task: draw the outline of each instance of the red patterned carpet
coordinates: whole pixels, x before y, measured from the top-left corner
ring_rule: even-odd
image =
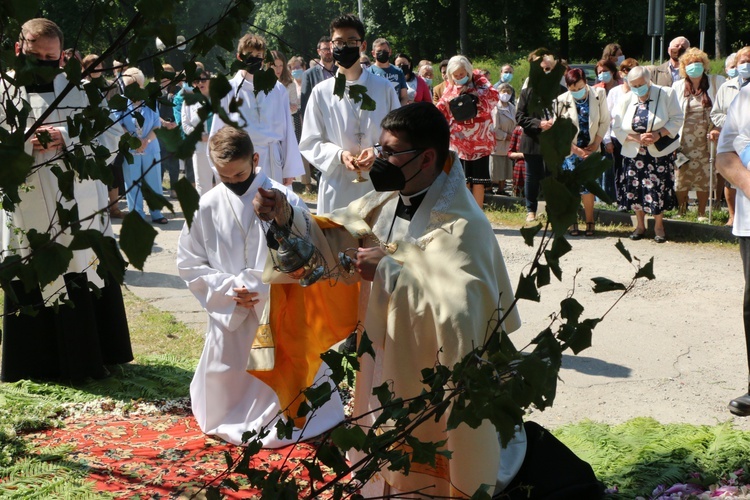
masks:
[[[65,458],[87,466],[90,471],[89,479],[95,482],[97,490],[128,498],[189,498],[199,491],[203,486],[226,470],[225,452],[230,452],[235,459],[239,456],[240,448],[204,435],[191,415],[180,412],[155,416],[127,418],[102,416],[79,418],[74,422],[67,422],[65,427],[27,436],[32,443],[39,446],[75,445],[75,450]],[[297,484],[309,489],[309,476],[299,462],[314,453],[313,445],[303,443],[280,449],[261,450],[250,467],[266,469],[284,467],[297,478]],[[241,487],[239,493],[223,488],[221,493],[228,498],[258,498],[258,491],[249,487],[244,476],[236,474],[230,478]]]

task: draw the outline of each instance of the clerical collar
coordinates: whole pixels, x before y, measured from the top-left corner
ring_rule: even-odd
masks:
[[[418,209],[421,203],[424,199],[429,189],[429,186],[421,191],[412,195],[406,195],[399,193],[399,199],[396,210],[396,217],[410,221]]]

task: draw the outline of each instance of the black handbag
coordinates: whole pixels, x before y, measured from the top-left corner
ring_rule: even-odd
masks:
[[[449,107],[453,116],[456,121],[467,121],[477,117],[477,111],[478,97],[473,94],[466,93],[458,96],[450,101],[449,102]]]
[[[668,135],[660,137],[658,140],[653,143],[654,147],[659,151],[662,151],[671,145],[676,141],[680,141],[680,136],[679,133],[672,137]],[[656,117],[656,113],[661,95],[662,91],[659,90],[654,110],[654,122]],[[654,124],[652,121],[650,133],[651,131],[652,133]]]

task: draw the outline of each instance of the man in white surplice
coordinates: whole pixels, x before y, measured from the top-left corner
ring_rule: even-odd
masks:
[[[295,177],[304,174],[304,168],[300,155],[289,106],[289,98],[285,88],[278,80],[270,92],[254,94],[253,75],[262,68],[266,50],[266,42],[263,37],[253,34],[247,34],[239,40],[236,58],[246,64],[244,69],[240,70],[230,81],[232,89],[221,101],[222,108],[228,111],[230,103],[233,98],[243,103],[239,106],[239,112],[229,113],[230,118],[241,126],[249,134],[255,149],[259,153],[261,170],[270,178],[285,185],[290,185]],[[213,118],[210,131],[211,136],[226,125],[217,113]]]
[[[208,326],[204,348],[190,388],[193,413],[202,431],[239,445],[243,433],[267,426],[270,432],[263,440],[264,447],[281,447],[292,443],[301,438],[301,430],[295,430],[291,439],[279,439],[273,425],[281,408],[275,392],[262,381],[246,372],[248,357],[269,292],[269,285],[262,283],[261,277],[268,253],[264,226],[253,211],[252,201],[261,186],[267,190],[274,188],[286,194],[291,204],[306,212],[305,204],[292,192],[257,169],[259,158],[246,132],[226,126],[210,138],[209,149],[221,183],[203,195],[191,227],[185,226],[180,236],[177,258],[179,273],[208,314]],[[337,392],[333,391],[332,398],[307,423],[302,438],[315,437],[343,420],[343,406]],[[320,380],[327,367],[323,363],[315,379]]]
[[[363,70],[359,63],[360,52],[366,51],[364,24],[354,15],[342,15],[331,22],[331,36],[333,44],[333,56],[339,67],[338,74],[345,76],[347,88],[343,98],[334,95],[334,88],[337,78],[327,79],[315,86],[306,107],[299,149],[307,160],[322,172],[319,183],[317,213],[326,213],[345,206],[373,189],[365,172],[371,167],[374,157],[367,154],[380,136],[380,122],[390,111],[399,107],[399,100],[391,83],[384,79]],[[372,111],[361,110],[361,102],[357,103],[351,98],[349,88],[354,85],[366,86],[367,95],[375,101],[376,108]],[[354,182],[358,177],[358,169],[366,181]]]

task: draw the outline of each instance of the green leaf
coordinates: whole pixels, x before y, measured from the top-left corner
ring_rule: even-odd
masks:
[[[618,250],[628,261],[628,262],[632,263],[632,258],[630,253],[625,247],[621,239],[618,238],[618,240],[615,246]]]
[[[68,170],[64,171],[57,165],[53,165],[50,169],[57,179],[58,187],[63,197],[69,201],[74,199],[74,188],[76,179],[74,170]]]
[[[349,97],[353,102],[357,103],[361,102],[360,106],[361,110],[372,111],[376,109],[376,103],[367,93],[367,88],[362,85],[351,85],[348,89],[348,93]]]
[[[561,317],[570,321],[570,322],[577,323],[580,316],[584,310],[584,308],[575,298],[569,297],[561,301],[560,305],[561,309]]]
[[[275,427],[278,439],[291,439],[293,435],[294,427],[294,421],[290,419],[286,419],[282,417],[276,422]]]
[[[97,230],[90,229],[86,230],[80,230],[75,233],[72,241],[69,247],[72,251],[91,248],[94,252],[99,260],[99,264],[97,268],[97,272],[102,278],[111,277],[119,284],[123,284],[126,267],[126,263],[121,254],[118,248],[116,240],[110,236],[106,236]]]
[[[551,254],[558,259],[566,254],[572,250],[572,246],[570,244],[564,236],[556,236],[552,243],[551,250]]]
[[[516,290],[516,298],[529,300],[539,302],[540,300],[540,295],[535,284],[535,280],[533,275],[525,275],[521,274],[519,280]]]
[[[536,284],[538,288],[545,286],[550,284],[551,280],[550,271],[550,266],[546,265],[539,264],[537,267],[536,280]]]
[[[160,193],[156,193],[148,186],[146,182],[141,182],[140,185],[143,198],[147,204],[150,211],[160,210],[166,207],[174,214],[174,208],[171,202],[170,202]],[[149,169],[160,169],[160,164],[155,163],[147,168]]]
[[[542,228],[542,224],[538,222],[535,226],[521,227],[520,231],[526,245],[532,247],[534,246],[533,238],[537,235]]]
[[[212,109],[216,114],[221,108],[221,100],[232,90],[232,86],[223,74],[220,73],[211,79],[209,89],[209,93]]]
[[[565,234],[568,228],[573,224],[577,222],[578,211],[581,201],[580,195],[577,191],[573,192],[561,182],[550,176],[541,181],[542,189],[545,195],[547,215],[553,230],[556,235],[561,236]]]
[[[362,450],[365,445],[367,436],[359,425],[355,425],[348,428],[340,426],[333,430],[331,434],[331,439],[338,448],[345,451],[351,449]]]
[[[38,233],[35,229],[28,230],[27,236],[32,252],[30,263],[38,278],[39,284],[43,286],[49,284],[62,275],[68,270],[69,264],[73,257],[73,252],[68,248],[56,242],[50,241],[50,235],[47,233]]]
[[[9,14],[11,14],[14,20],[20,25],[32,18],[37,17],[36,15],[40,9],[40,0],[11,0],[9,3],[10,10]]]
[[[318,447],[317,456],[324,464],[330,467],[337,472],[343,471],[347,466],[346,462],[340,450],[335,446],[328,444],[323,444]]]
[[[412,449],[411,456],[411,461],[414,463],[419,463],[428,464],[435,468],[438,448],[443,447],[447,441],[435,442],[423,442],[412,436],[406,436],[406,444]]]
[[[376,396],[381,406],[384,406],[390,402],[393,396],[389,386],[388,382],[384,382],[379,386],[372,388],[372,394]]]
[[[593,288],[594,293],[600,293],[612,291],[617,290],[626,290],[626,287],[623,283],[615,282],[607,278],[601,277],[595,277],[591,279],[595,284]]]
[[[491,496],[489,492],[490,485],[482,484],[477,490],[471,497],[470,500],[491,500]]]
[[[261,91],[267,94],[273,89],[278,80],[272,67],[267,68],[267,69],[259,71],[253,76],[253,92],[256,97]]]
[[[592,334],[593,328],[602,320],[597,318],[595,319],[587,319],[580,323],[576,326],[574,335],[567,341],[568,345],[575,354],[578,354],[582,351],[591,346]]]
[[[344,99],[344,94],[346,90],[346,78],[344,74],[340,73],[335,76],[334,90],[333,93],[341,99]]]
[[[577,133],[577,130],[571,119],[566,117],[557,117],[553,125],[549,130],[543,132],[538,136],[542,154],[544,158],[546,167],[555,176],[561,171],[561,167],[566,157],[570,156],[571,144]],[[549,195],[545,190],[545,199],[549,199]]]
[[[113,110],[119,111],[123,111],[127,109],[128,102],[127,98],[119,94],[115,94],[109,99],[108,103],[108,107]]]
[[[638,270],[635,276],[636,279],[641,278],[646,278],[650,280],[656,279],[653,273],[653,265],[654,259],[652,256],[647,263]]]
[[[200,196],[194,186],[184,177],[178,180],[174,188],[185,219],[189,229],[190,228],[197,210],[199,206]]]
[[[136,212],[130,212],[124,217],[120,234],[120,246],[131,264],[137,269],[142,270],[146,259],[151,253],[157,232],[156,229],[149,224]]]
[[[362,357],[365,353],[370,355],[374,360],[375,356],[375,352],[372,347],[372,343],[369,338],[365,330],[363,330],[359,336],[359,341],[357,351],[357,357]]]
[[[551,250],[545,250],[544,255],[545,255],[545,259],[555,277],[560,281],[562,280],[562,270],[559,264],[559,258],[554,255]]]
[[[82,69],[81,64],[76,57],[71,57],[66,63],[64,68],[64,72],[66,75],[69,82],[81,82]]]
[[[310,387],[303,390],[304,395],[310,403],[313,409],[321,408],[331,397],[331,386],[327,383],[323,383],[316,387]]]

